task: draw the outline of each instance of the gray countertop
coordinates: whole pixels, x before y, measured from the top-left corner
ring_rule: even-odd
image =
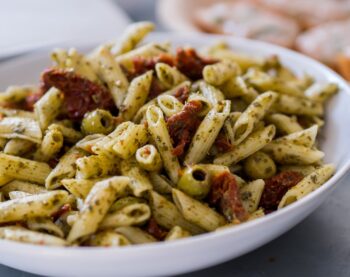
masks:
[[[203,270],[182,275],[183,277],[192,276],[219,276],[223,277],[228,276],[251,277],[276,276],[334,276],[341,277],[350,276],[350,184],[350,174],[345,176],[331,196],[311,215],[301,223],[288,232],[266,245],[256,250],[241,257],[223,264]],[[133,20],[154,20],[154,1],[150,0],[141,1],[129,0],[120,1],[121,6],[125,8]],[[19,277],[33,277],[37,275],[29,274],[0,265],[0,276]]]

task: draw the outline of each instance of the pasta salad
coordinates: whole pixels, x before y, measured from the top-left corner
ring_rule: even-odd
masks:
[[[317,84],[310,75],[297,76],[280,62],[277,56],[258,58],[234,52],[224,41],[199,51],[189,47],[180,47],[174,52],[169,43],[141,43],[145,36],[155,28],[150,22],[139,22],[130,26],[118,41],[102,45],[85,55],[74,49],[55,49],[51,54],[52,66],[41,73],[39,86],[12,86],[0,95],[0,238],[36,244],[56,246],[121,246],[179,239],[238,225],[278,210],[302,198],[319,187],[331,177],[335,169],[332,164],[323,164],[324,153],[318,149],[316,138],[324,123],[324,107],[327,100],[339,90],[336,84]]]

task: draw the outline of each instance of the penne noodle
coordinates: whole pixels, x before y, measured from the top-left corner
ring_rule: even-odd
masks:
[[[120,161],[118,158],[112,158],[102,154],[97,155],[93,155],[86,157],[79,158],[75,161],[76,171],[75,177],[78,179],[87,179],[100,178],[117,174],[119,171],[119,167],[118,165]],[[74,176],[67,176],[68,179]]]
[[[143,22],[139,22],[132,24],[127,28],[122,36],[119,41],[115,43],[112,47],[112,51],[115,56],[117,56],[128,52],[134,49],[144,38],[149,32],[153,31],[155,27],[153,23],[145,21]]]
[[[224,217],[207,206],[200,202],[188,196],[179,190],[173,189],[173,193],[172,193],[174,201],[176,206],[184,217],[187,220],[197,225],[207,231],[213,231],[221,226],[225,225],[226,221]]]
[[[331,163],[326,165],[322,166],[310,174],[303,179],[296,185],[287,191],[287,192],[283,197],[278,206],[278,210],[279,209],[291,204],[296,201],[299,200],[322,185],[324,183],[334,174],[335,168]]]
[[[262,129],[254,132],[240,144],[238,145],[232,150],[218,156],[213,160],[214,164],[225,165],[229,165],[234,164],[244,159],[258,151],[271,142],[275,134],[275,129],[274,125],[270,125]]]
[[[256,211],[258,207],[260,200],[262,194],[265,186],[265,182],[261,179],[257,179],[257,180],[251,182],[243,186],[239,191],[242,202],[242,204],[244,208],[247,212],[252,213]]]
[[[158,79],[166,89],[170,89],[187,80],[187,77],[180,72],[176,67],[172,67],[167,64],[159,62],[160,63],[157,63],[155,68],[156,72],[156,75]]]
[[[68,199],[68,192],[60,190],[55,190],[57,191],[52,191],[35,195],[31,195],[12,200],[5,201],[0,203],[0,223],[14,222],[28,219],[38,217],[49,217],[63,205]]]
[[[273,109],[277,112],[279,112],[291,115],[297,115],[318,116],[322,116],[324,112],[322,104],[308,99],[301,99],[303,98],[287,95],[279,95],[273,106]]]
[[[157,106],[151,105],[147,110],[146,117],[148,125],[148,129],[152,137],[161,156],[163,162],[164,168],[167,172],[172,182],[177,183],[179,171],[180,171],[180,166],[178,160],[176,156],[172,154],[173,148],[164,117],[162,112]]]
[[[24,181],[17,180],[13,180],[8,183],[0,188],[0,191],[4,194],[2,195],[8,196],[8,194],[12,191],[20,191],[25,192],[31,194],[39,194],[47,191],[44,187],[39,185]]]
[[[178,90],[185,89],[189,88],[191,83],[189,81],[185,81],[177,86],[160,94],[157,98],[155,98],[151,100],[142,106],[138,111],[134,117],[132,121],[136,123],[141,123],[144,118],[148,108],[153,105],[157,105],[157,99],[162,96],[165,95],[169,95],[174,96]]]
[[[112,96],[117,107],[120,108],[126,96],[127,91],[129,83],[120,66],[115,60],[109,49],[102,45],[99,49],[97,49],[90,59],[98,74],[102,81],[106,83],[108,87],[111,92]]]
[[[66,246],[67,242],[64,240],[55,236],[50,235],[28,230],[22,227],[12,226],[8,226],[10,227],[0,227],[0,238],[3,239],[11,240],[25,243],[29,243],[33,244],[51,246]]]
[[[42,131],[45,131],[47,128],[54,120],[59,114],[61,111],[64,99],[64,95],[61,91],[56,88],[52,87],[44,94],[44,96],[39,99],[34,105],[34,111],[37,119],[40,125]]]
[[[138,149],[135,156],[139,166],[145,170],[150,171],[159,171],[162,167],[162,161],[159,153],[155,146],[148,144]]]
[[[37,218],[33,219],[29,219],[27,222],[27,228],[33,231],[43,232],[43,231],[58,237],[63,238],[64,238],[64,232],[54,223],[53,223],[51,219],[47,218]]]
[[[62,133],[57,129],[49,129],[46,133],[40,146],[40,147],[34,155],[34,159],[40,161],[47,162],[51,159],[55,157],[56,154],[60,151],[63,146],[63,141],[64,139]]]
[[[87,243],[89,246],[108,247],[119,247],[126,246],[131,244],[129,240],[126,237],[111,230],[107,230],[98,233],[94,235],[89,239]]]
[[[129,121],[128,121],[119,125],[116,130],[116,137],[111,141],[112,146],[112,150],[115,155],[123,159],[127,159],[134,155],[138,148],[142,146],[147,143],[148,137],[147,130],[145,126],[140,124],[135,124]],[[109,143],[105,148],[109,149]]]
[[[30,118],[10,117],[6,117],[0,120],[0,137],[10,139],[17,138],[27,140],[40,144],[42,137],[42,133],[38,122]]]
[[[204,230],[195,224],[188,221],[183,216],[173,203],[168,200],[163,196],[154,191],[150,191],[149,195],[150,197],[150,206],[152,211],[152,215],[155,219],[158,224],[163,227],[168,229],[172,229],[173,227],[178,226],[188,231],[193,234],[199,234],[204,232]]]
[[[153,190],[161,194],[171,194],[174,184],[172,184],[170,180],[169,180],[164,176],[156,172],[150,172],[149,174],[149,178],[152,184],[153,188]]]
[[[31,141],[22,139],[18,139],[14,138],[16,139],[10,139],[6,144],[3,150],[4,153],[9,155],[18,156],[22,156],[27,153],[35,147],[35,144]]]
[[[18,157],[1,153],[0,154],[0,172],[3,172],[6,176],[26,181],[39,183],[40,184],[44,184],[46,179],[49,176],[51,169],[48,164]]]
[[[122,226],[124,227],[119,227],[115,229],[116,232],[124,236],[133,244],[142,244],[156,242],[157,240],[152,236],[146,232],[141,229],[137,227],[127,226]]]
[[[116,57],[116,61],[121,65],[128,69],[128,70],[132,70],[134,69],[134,65],[133,60],[138,57],[149,58],[156,57],[162,54],[165,54],[169,52],[169,45],[166,43],[161,44],[157,43],[149,43],[134,49],[124,54],[120,55]]]
[[[142,197],[145,193],[153,188],[152,184],[149,179],[147,173],[143,170],[137,165],[136,161],[132,160],[123,160],[120,165],[120,169],[122,174],[129,177],[131,180],[129,184],[129,187],[133,194],[137,197]]]
[[[240,73],[240,69],[238,65],[234,62],[231,60],[223,60],[223,61],[210,65],[206,65],[203,69],[203,77],[205,81],[206,82],[211,85],[216,86],[220,86],[231,78],[235,77],[236,75]]]
[[[264,151],[271,155],[274,160],[281,164],[289,164],[306,165],[315,163],[320,161],[324,157],[324,153],[318,150],[295,144],[290,144],[275,142],[273,141],[264,147],[263,150]]]
[[[189,149],[185,158],[185,163],[190,165],[202,161],[205,156],[213,144],[225,121],[229,114],[230,110],[230,101],[225,101],[212,109],[206,116],[201,123],[192,139]]]
[[[157,97],[157,103],[165,115],[165,116],[169,117],[181,111],[183,107],[183,104],[173,96],[169,95],[161,95]]]
[[[241,143],[245,139],[249,136],[258,122],[262,119],[271,106],[277,99],[277,93],[270,91],[262,94],[257,97],[247,108],[240,116],[235,123],[233,131],[234,133],[234,144],[237,145]]]
[[[205,99],[206,99],[214,106],[218,104],[222,101],[225,100],[225,96],[224,95],[220,90],[215,87],[204,82],[200,82],[199,86],[201,94],[203,95]]]
[[[84,152],[74,147],[69,150],[60,158],[59,162],[55,167],[50,173],[45,180],[45,187],[50,190],[53,189],[57,188],[61,186],[61,180],[74,177],[76,173],[76,164],[75,164],[77,160],[78,159],[85,156]]]
[[[99,225],[103,219],[112,203],[119,197],[123,196],[130,181],[129,177],[119,176],[117,177],[113,177],[99,182],[95,184],[89,193],[85,200],[82,208],[78,214],[78,217],[72,226],[67,238],[67,242],[73,242],[84,237],[93,233],[97,230]]]
[[[293,133],[298,132],[303,130],[302,126],[299,124],[295,116],[289,116],[282,114],[278,113],[274,113],[274,114],[267,115],[266,118],[267,122],[276,126],[277,132],[284,135]]]
[[[184,229],[178,226],[174,226],[169,232],[165,238],[165,241],[169,241],[176,240],[184,238],[192,236],[191,235],[191,233]]]
[[[293,133],[290,134],[286,136],[278,138],[273,142],[279,143],[294,144],[299,145],[310,148],[315,144],[315,142],[318,130],[318,126],[317,125],[313,125],[313,126],[307,129]]]
[[[131,120],[142,106],[144,105],[147,99],[150,89],[153,77],[153,71],[149,71],[135,78],[134,78],[130,84],[129,88],[128,88],[126,96],[121,107],[121,117],[125,120]]]
[[[116,211],[111,213],[108,213],[102,221],[99,227],[99,229],[103,230],[113,228],[124,226],[128,226],[141,225],[145,223],[151,216],[151,211],[148,205],[141,203],[134,203],[136,204],[131,204]]]

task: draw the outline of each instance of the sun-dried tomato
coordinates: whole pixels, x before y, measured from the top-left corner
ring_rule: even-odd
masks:
[[[160,240],[164,240],[164,239],[168,233],[165,229],[159,226],[156,221],[153,217],[151,217],[146,227],[146,231],[157,239]]]
[[[259,206],[263,208],[267,212],[273,211],[277,209],[279,203],[287,191],[298,183],[303,179],[303,175],[301,173],[292,171],[285,171],[265,180],[265,186],[260,201]]]
[[[133,58],[132,61],[133,66],[133,70],[129,71],[127,69],[123,68],[125,73],[126,74],[129,81],[130,81],[134,78],[143,74],[150,70],[154,70],[157,63],[165,63],[171,66],[175,65],[174,64],[174,57],[169,54],[163,54],[159,55],[155,57],[146,57],[138,56]]]
[[[212,178],[212,182],[211,189],[209,196],[209,203],[217,208],[225,217],[229,222],[236,220],[242,221],[247,220],[248,214],[244,208],[241,201],[237,184],[234,175],[228,172],[224,172]]]
[[[71,205],[69,203],[65,203],[67,204],[62,205],[59,210],[58,210],[51,215],[51,216],[53,220],[54,221],[55,221],[60,217],[67,212],[69,212],[71,209]]]
[[[202,78],[202,74],[203,68],[207,65],[213,64],[217,62],[218,61],[210,59],[204,58],[199,56],[196,51],[192,48],[178,48],[177,50],[175,67],[176,66],[178,70],[188,77],[193,80],[197,80]]]
[[[231,144],[229,140],[224,134],[220,132],[215,141],[214,144],[218,151],[218,152],[223,153],[227,152],[233,149],[233,145]]]
[[[170,137],[172,138],[174,147],[173,151],[173,155],[178,156],[176,157],[182,156],[185,150],[186,146],[190,143],[193,136],[201,121],[198,115],[199,111],[201,110],[202,106],[201,101],[193,100],[184,105],[183,109],[179,112],[173,115],[167,119],[167,124],[169,132]]]
[[[42,89],[45,93],[50,87],[55,87],[64,93],[64,97],[63,114],[69,118],[75,120],[81,119],[86,112],[99,108],[114,111],[115,109],[115,105],[110,92],[104,87],[80,76],[73,72],[62,69],[48,69],[42,73]]]
[[[190,90],[188,86],[184,86],[180,87],[175,93],[174,96],[175,97],[183,104],[186,102],[189,96],[190,92]]]
[[[162,87],[158,79],[154,77],[151,82],[150,90],[148,96],[147,101],[149,101],[153,99],[162,93],[164,89]]]

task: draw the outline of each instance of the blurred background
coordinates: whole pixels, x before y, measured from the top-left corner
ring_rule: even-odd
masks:
[[[195,0],[62,0],[58,1],[26,0],[1,1],[0,18],[0,58],[5,58],[38,48],[43,46],[56,45],[63,42],[99,42],[116,38],[130,21],[150,20],[156,22],[159,31],[202,32],[224,34],[260,40],[272,43],[299,51],[324,63],[341,73],[346,79],[350,80],[350,0]]]

